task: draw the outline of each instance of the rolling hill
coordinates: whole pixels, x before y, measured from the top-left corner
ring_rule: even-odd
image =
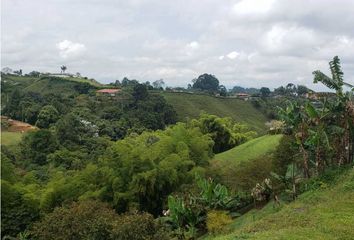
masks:
[[[230,233],[217,236],[210,236],[203,239],[228,240],[248,239],[251,240],[266,240],[271,239],[278,240],[282,239],[287,240],[291,240],[316,239],[320,240],[324,239],[345,240],[354,239],[354,209],[353,205],[354,199],[354,169],[350,168],[343,174],[330,175],[317,179],[320,187],[303,193],[299,196],[297,200],[288,204],[282,203],[280,207],[275,207],[272,201],[262,209],[255,209],[236,219],[232,224],[225,228]]]
[[[276,149],[283,135],[266,135],[261,137],[256,138],[222,153],[215,155],[213,160],[211,160],[209,168],[212,176],[220,181],[231,189],[239,191],[248,191],[254,187],[259,182],[264,180],[268,176],[270,172],[274,170],[272,154]]]
[[[3,101],[6,92],[10,91],[15,88],[20,89],[25,92],[37,92],[43,94],[54,93],[58,93],[66,95],[70,95],[81,90],[85,88],[95,88],[99,87],[103,85],[94,80],[81,78],[69,77],[65,78],[55,77],[49,77],[45,76],[36,78],[36,77],[19,76],[7,75],[2,75],[2,87],[6,90],[2,93]]]
[[[176,92],[165,92],[161,94],[165,97],[165,98],[169,104],[171,104],[177,112],[180,121],[183,121],[187,118],[197,118],[201,112],[204,112],[222,117],[231,117],[236,121],[244,123],[248,125],[259,133],[264,134],[266,130],[265,122],[268,120],[264,114],[254,108],[250,102],[244,101],[239,99],[214,97],[212,96],[201,94],[195,94]]]
[[[222,162],[227,165],[234,165],[238,164],[243,161],[251,160],[266,154],[274,151],[278,144],[282,136],[281,134],[277,135],[267,135],[253,139],[245,143],[235,147],[229,150],[215,155],[214,161],[218,161]]]

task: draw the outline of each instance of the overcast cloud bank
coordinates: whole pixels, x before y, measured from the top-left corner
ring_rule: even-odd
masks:
[[[192,79],[205,72],[215,74],[222,83],[229,87],[236,85],[258,87],[264,86],[275,87],[289,82],[306,85],[319,90],[312,83],[312,71],[319,69],[328,73],[328,61],[337,54],[341,59],[346,81],[354,84],[354,0],[333,1],[329,0],[292,0],[288,1],[274,0],[243,0],[239,1],[223,0],[190,0],[168,1],[164,0],[128,1],[106,0],[2,0],[1,13],[2,17],[1,30],[1,43],[2,67],[21,68],[26,72],[33,70],[57,72],[62,64],[68,65],[68,72],[77,72],[107,83],[125,76],[143,81],[152,81],[163,78],[169,86],[186,86]]]

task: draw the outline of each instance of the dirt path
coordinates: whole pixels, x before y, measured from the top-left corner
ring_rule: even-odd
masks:
[[[1,121],[7,122],[9,126],[5,131],[12,132],[25,132],[30,130],[34,130],[38,128],[27,123],[20,121],[11,119],[5,116],[1,116]]]

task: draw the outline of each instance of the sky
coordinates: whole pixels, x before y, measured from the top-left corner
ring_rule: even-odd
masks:
[[[221,83],[229,88],[236,85],[247,87],[260,87],[265,86],[272,88],[291,83],[305,85],[316,90],[322,90],[321,86],[312,84],[312,72],[318,69],[329,75],[328,63],[336,54],[341,58],[345,81],[354,84],[354,0],[188,0],[15,0],[1,0],[1,68],[23,69],[24,73],[34,70],[45,72],[60,72],[60,65],[67,65],[67,72],[76,73],[107,83],[126,77],[143,81],[154,81],[162,78],[168,86],[185,86],[201,74],[208,73],[215,75]]]

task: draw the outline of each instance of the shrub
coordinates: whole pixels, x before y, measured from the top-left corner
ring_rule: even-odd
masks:
[[[160,228],[155,221],[152,215],[147,213],[136,213],[132,214],[125,214],[120,216],[118,220],[114,223],[112,231],[112,239],[146,240],[158,239],[160,240],[167,239],[167,237]]]
[[[34,200],[30,198],[25,196],[22,192],[22,190],[15,186],[4,180],[1,180],[1,236],[16,236],[20,232],[25,230],[32,222],[38,218],[39,214],[38,207],[38,203]]]
[[[294,162],[295,158],[294,156],[299,152],[297,146],[293,143],[297,142],[294,136],[284,135],[279,143],[278,147],[274,153],[273,164],[275,168],[275,172],[276,172],[281,175],[283,175],[286,173],[288,165],[293,162]]]
[[[113,210],[109,208],[107,204],[95,201],[87,201],[79,203],[74,203],[67,207],[56,208],[52,213],[48,214],[40,221],[34,224],[31,232],[35,239],[42,240],[49,240],[60,239],[64,240],[95,239],[111,239],[110,235],[115,221],[117,221],[119,216]]]
[[[98,201],[84,201],[82,202],[74,203],[67,207],[55,208],[53,212],[48,214],[40,221],[34,224],[31,233],[34,239],[43,240],[52,240],[56,239],[69,240],[78,240],[82,239],[99,240],[103,239],[108,240],[118,239],[135,240],[150,240],[157,239],[162,240],[164,235],[159,226],[154,220],[152,215],[145,213],[136,213],[120,215],[116,214],[115,211],[106,204]]]
[[[207,213],[207,221],[206,219],[207,228],[208,232],[213,234],[217,233],[221,233],[226,231],[227,229],[224,227],[226,226],[231,223],[232,223],[232,219],[228,214],[226,211],[222,211],[212,210]]]
[[[233,190],[240,191],[250,191],[257,183],[262,181],[269,176],[270,172],[274,171],[272,160],[272,155],[264,155],[250,161],[246,161],[242,162],[236,167],[227,169],[226,173],[222,177],[222,181],[225,185]]]
[[[203,206],[197,203],[193,197],[190,197],[189,201],[184,201],[178,197],[169,196],[168,200],[169,214],[168,220],[172,223],[172,229],[176,229],[175,233],[178,237],[182,237],[186,233],[187,235],[191,235],[192,238],[196,237],[197,233],[197,229],[202,229],[205,221],[205,211]]]

